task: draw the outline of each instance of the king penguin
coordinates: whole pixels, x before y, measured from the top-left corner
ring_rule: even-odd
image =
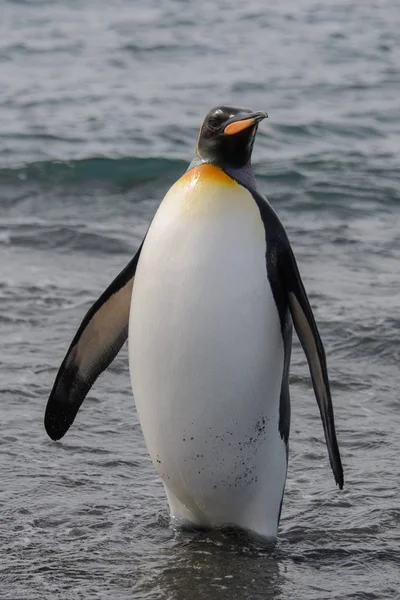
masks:
[[[148,451],[164,486],[173,523],[208,528],[232,526],[274,541],[277,533],[287,472],[290,419],[289,374],[293,324],[306,356],[323,425],[330,463],[339,488],[343,487],[343,473],[337,439],[324,349],[288,237],[275,211],[259,190],[250,164],[257,127],[268,114],[224,106],[211,109],[201,125],[195,157],[185,174],[168,190],[134,258],[88,311],[72,342],[58,372],[45,412],[45,427],[52,440],[59,440],[72,424],[82,402],[98,376],[108,367],[129,335],[129,363],[135,403]]]

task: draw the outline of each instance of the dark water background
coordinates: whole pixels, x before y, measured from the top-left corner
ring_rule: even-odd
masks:
[[[275,4],[262,1],[97,0],[27,1],[2,0],[0,8],[0,394],[0,597],[7,599],[240,599],[400,599],[400,418],[399,414],[400,108],[400,7],[397,0],[334,1],[286,0]],[[346,483],[342,493],[334,485],[304,356],[296,343],[291,374],[293,414],[289,473],[278,542],[274,552],[226,533],[179,532],[170,528],[163,491],[146,453],[130,389],[126,349],[96,385],[62,443],[51,443],[42,426],[44,407],[59,364],[85,311],[131,257],[168,186],[184,171],[193,151],[199,125],[207,109],[221,102],[268,110],[270,117],[260,129],[253,157],[261,186],[283,220],[292,242],[326,348]]]

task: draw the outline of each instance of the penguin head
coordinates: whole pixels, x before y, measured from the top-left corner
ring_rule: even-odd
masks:
[[[245,109],[223,106],[211,109],[206,116],[200,129],[197,147],[197,153],[202,160],[226,168],[242,168],[250,163],[253,146],[259,122],[268,116],[265,111],[255,112]]]

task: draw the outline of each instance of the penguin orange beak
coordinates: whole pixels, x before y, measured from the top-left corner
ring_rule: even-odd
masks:
[[[237,119],[227,125],[224,130],[224,133],[228,135],[234,135],[259,123],[263,119],[268,117],[267,112],[261,111],[251,114],[253,115],[246,115],[246,117]]]

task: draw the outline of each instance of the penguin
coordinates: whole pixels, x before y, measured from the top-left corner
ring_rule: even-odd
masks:
[[[172,521],[177,525],[208,528],[233,527],[274,542],[277,536],[287,472],[290,423],[289,375],[293,324],[306,356],[324,430],[330,464],[337,484],[342,490],[344,478],[336,434],[325,352],[286,231],[273,208],[259,190],[251,166],[251,156],[259,123],[267,117],[267,112],[223,106],[210,109],[200,128],[195,156],[184,175],[170,188],[159,207],[135,256],[88,311],[72,342],[58,372],[45,411],[45,428],[51,439],[58,440],[67,432],[94,381],[110,364],[128,337],[130,374],[135,403],[148,452],[164,486]]]

